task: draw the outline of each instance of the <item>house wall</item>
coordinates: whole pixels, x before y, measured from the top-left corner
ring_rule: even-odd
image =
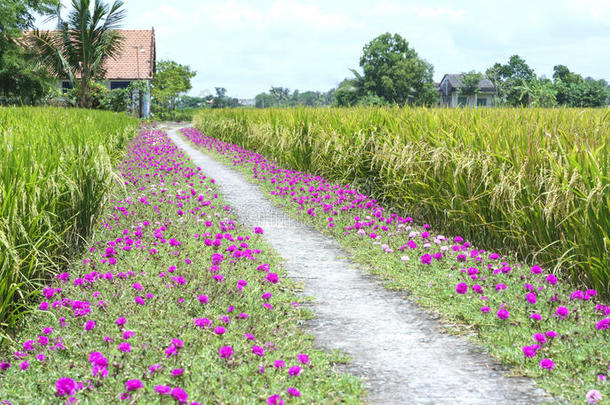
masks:
[[[468,96],[466,102],[466,106],[474,108],[484,107],[479,105],[478,104],[479,99],[487,99],[485,107],[492,107],[494,98],[495,97],[494,93],[488,93],[482,92],[478,94],[473,96]],[[443,107],[455,108],[459,107],[458,100],[461,97],[456,90],[453,90],[447,98],[441,92],[440,101],[440,106]]]

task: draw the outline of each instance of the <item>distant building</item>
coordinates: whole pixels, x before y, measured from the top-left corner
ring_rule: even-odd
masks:
[[[109,58],[104,65],[106,72],[104,80],[105,86],[110,90],[128,87],[132,81],[143,80],[147,82],[149,86],[149,90],[143,98],[143,104],[133,107],[140,110],[140,116],[147,117],[150,115],[150,85],[156,70],[156,53],[155,32],[153,27],[151,30],[117,30],[124,37],[121,54],[115,59]],[[70,81],[61,79],[58,83],[58,87],[66,91],[72,87]]]
[[[461,95],[459,91],[461,84],[461,78],[464,74],[446,74],[438,85],[438,89],[440,98],[439,103],[440,107],[451,107],[451,108],[468,106],[473,107],[489,107],[493,105],[497,95],[497,91],[494,85],[488,78],[483,78],[478,84],[479,92],[472,96]]]

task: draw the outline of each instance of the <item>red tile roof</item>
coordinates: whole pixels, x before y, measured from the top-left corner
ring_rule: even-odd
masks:
[[[115,59],[111,58],[106,61],[104,65],[106,72],[105,78],[112,80],[121,80],[152,79],[156,69],[156,52],[155,33],[154,28],[150,30],[117,30],[124,37],[121,54]],[[24,33],[26,37],[33,31],[25,31]]]
[[[118,30],[124,37],[121,55],[116,59],[111,59],[107,60],[104,66],[107,79],[152,79],[155,70],[156,60],[155,32],[154,29],[150,30]]]

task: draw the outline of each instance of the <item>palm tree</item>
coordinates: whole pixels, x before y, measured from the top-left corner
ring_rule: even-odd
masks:
[[[85,108],[91,107],[91,81],[102,78],[105,74],[104,63],[110,58],[114,59],[119,55],[124,38],[116,31],[125,14],[122,0],[115,0],[111,7],[100,0],[95,0],[92,8],[90,0],[72,0],[72,8],[66,20],[62,20],[59,8],[57,11],[58,31],[35,31],[32,37],[33,46],[37,51],[41,60],[58,78],[67,78],[74,87],[79,87],[79,106]]]

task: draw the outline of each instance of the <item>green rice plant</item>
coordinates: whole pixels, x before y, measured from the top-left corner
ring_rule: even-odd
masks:
[[[594,287],[608,296],[610,292],[610,109],[420,109],[396,108],[229,110],[203,110],[196,113],[194,124],[207,134],[258,152],[294,169],[319,174],[333,181],[350,184],[422,222],[427,222],[444,232],[461,235],[489,249],[517,253],[522,260],[538,263],[570,276],[573,282]]]
[[[17,324],[30,297],[42,283],[47,282],[54,274],[68,265],[68,258],[79,250],[95,222],[95,216],[104,202],[104,197],[111,180],[113,163],[120,155],[124,146],[134,133],[138,121],[123,114],[96,111],[41,108],[0,108],[0,252],[0,341],[10,337],[10,332]]]

